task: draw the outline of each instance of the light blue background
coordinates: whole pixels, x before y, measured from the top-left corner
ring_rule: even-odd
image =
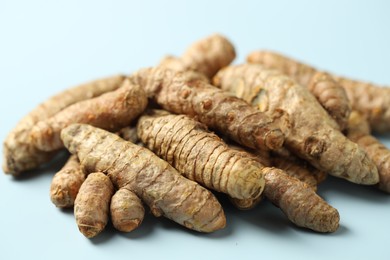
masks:
[[[219,32],[230,38],[236,46],[238,54],[236,62],[242,62],[247,53],[256,49],[265,48],[279,51],[333,72],[382,84],[390,84],[390,2],[384,1],[193,1],[0,1],[0,56],[1,118],[0,139],[2,140],[22,116],[48,97],[70,86],[96,78],[121,72],[128,73],[141,67],[155,65],[164,54],[181,54],[189,44],[214,32]],[[209,235],[190,232],[165,219],[156,219],[149,214],[140,228],[129,235],[117,233],[111,226],[95,239],[88,240],[79,233],[71,211],[61,211],[54,207],[49,200],[49,187],[52,175],[61,165],[62,160],[49,169],[19,180],[0,174],[0,259],[156,259],[389,259],[390,209],[390,196],[366,187],[362,187],[331,178],[320,187],[319,193],[341,213],[341,227],[336,233],[323,235],[296,228],[287,221],[283,214],[268,202],[249,212],[239,212],[224,201],[228,223],[227,229]],[[386,144],[390,146],[390,137],[383,137]]]

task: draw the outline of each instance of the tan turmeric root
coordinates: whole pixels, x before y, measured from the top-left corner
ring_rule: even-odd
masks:
[[[312,188],[296,179],[290,177],[282,171],[274,168],[266,167],[248,153],[231,149],[216,136],[205,131],[205,126],[185,116],[181,115],[150,116],[144,115],[139,120],[137,130],[141,139],[146,145],[150,149],[166,160],[188,178],[195,180],[207,187],[226,193],[231,196],[238,207],[245,208],[252,207],[261,200],[258,192],[254,193],[252,187],[256,185],[251,182],[259,182],[259,173],[265,176],[269,183],[268,194],[273,202],[282,209],[291,221],[302,227],[306,227],[321,232],[334,232],[338,226],[338,212],[315,194]],[[299,208],[293,208],[284,201],[288,199],[293,205]],[[256,195],[250,198],[241,194]],[[311,207],[315,207],[315,211],[311,211]],[[251,188],[247,191],[248,183]],[[281,195],[274,195],[277,191]],[[317,209],[316,203],[320,204]],[[291,191],[293,194],[286,193]]]
[[[91,238],[99,234],[105,227],[108,221],[109,215],[110,200],[114,193],[114,188],[109,178],[104,174],[100,172],[96,172],[88,175],[85,181],[81,186],[76,198],[74,205],[74,212],[77,224],[81,233],[88,238]]]
[[[358,81],[330,74],[337,83],[344,88],[353,109],[358,111],[364,115],[364,117],[368,119],[371,129],[376,132],[383,132],[390,131],[390,88],[386,87],[382,87],[374,84]],[[307,85],[307,79],[319,72],[316,68],[312,67],[276,53],[265,51],[257,51],[250,54],[247,59],[250,62],[255,63],[259,63],[268,68],[277,69],[293,78],[303,85]]]
[[[49,119],[41,121],[32,128],[31,133],[31,142],[39,149],[47,151],[52,151],[64,147],[60,138],[60,130],[73,123],[85,123],[111,131],[115,131],[129,125],[137,116],[141,114],[146,107],[147,103],[147,98],[143,90],[140,86],[134,84],[128,80],[125,80],[120,88],[114,91],[106,93],[98,97],[80,102],[79,102],[64,109]]]
[[[328,73],[317,71],[315,69],[282,56],[278,54],[267,51],[255,51],[248,55],[247,62],[261,64],[264,68],[271,69],[275,69],[287,75],[296,81],[301,85],[307,87],[333,119],[337,122],[341,130],[345,129],[348,123],[349,115],[351,111],[351,106],[346,92],[342,86]]]
[[[30,140],[30,132],[32,127],[41,120],[47,119],[66,107],[80,101],[92,98],[100,95],[106,92],[112,91],[118,88],[126,77],[119,75],[87,83],[64,91],[50,98],[38,106],[22,119],[9,134],[3,144],[3,171],[8,174],[17,175],[22,172],[36,168],[42,164],[49,161],[54,155],[54,153],[41,151],[34,146]]]
[[[317,190],[317,185],[326,179],[327,173],[321,172],[307,164],[304,161],[297,158],[287,151],[287,154],[274,154],[273,152],[271,156],[268,152],[262,151],[247,151],[243,148],[232,145],[229,144],[229,147],[235,149],[246,152],[249,156],[253,155],[261,164],[267,167],[273,166],[284,171],[288,175],[295,178],[301,182],[305,183],[315,191]],[[230,200],[235,207],[241,210],[248,210],[254,208],[261,200],[262,196],[257,199],[241,199],[230,198]]]
[[[151,111],[151,115],[145,115],[140,117],[137,127],[137,131],[141,140],[147,147],[169,163],[188,179],[193,180],[208,188],[225,193],[234,198],[243,199],[254,199],[260,196],[264,188],[264,167],[256,160],[252,158],[243,156],[243,153],[229,148],[218,136],[207,131],[206,126],[184,115],[173,115],[155,116]]]
[[[285,146],[295,154],[311,163],[315,167],[320,170],[355,183],[369,185],[378,183],[379,179],[378,173],[375,165],[358,145],[350,141],[338,130],[336,124],[319,104],[311,93],[305,88],[299,85],[289,78],[276,71],[267,70],[259,65],[244,64],[244,65],[228,67],[219,72],[214,79],[214,83],[223,89],[231,92],[258,107],[261,111],[283,109],[290,115],[290,122],[292,126],[289,133],[286,137]]]
[[[88,172],[101,171],[107,174],[118,189],[125,187],[133,192],[149,206],[155,216],[163,215],[190,229],[202,232],[212,232],[224,227],[226,223],[225,215],[221,206],[212,193],[196,183],[181,176],[174,168],[147,149],[125,141],[116,135],[89,125],[74,124],[61,131],[61,137],[65,145],[70,152],[77,155],[81,164]]]
[[[117,191],[111,199],[110,209],[111,219],[114,227],[118,230],[124,232],[130,232],[135,229],[141,224],[144,217],[144,208],[141,201],[136,194],[131,191],[125,187],[123,187]]]
[[[78,159],[75,155],[71,155],[67,162],[61,170],[55,174],[52,180],[50,190],[50,198],[54,205],[61,208],[73,207],[75,199],[82,184],[85,181],[86,175],[80,166]]]
[[[383,191],[390,193],[390,150],[376,138],[370,134],[370,128],[368,122],[364,118],[359,112],[353,111],[351,114],[347,131],[347,137],[351,140],[355,142],[362,147],[373,161],[378,168],[379,178],[378,188]]]
[[[210,128],[220,132],[239,143],[250,148],[269,149],[278,149],[283,145],[284,139],[284,133],[288,128],[288,122],[286,114],[280,110],[276,110],[271,113],[264,113],[260,112],[241,99],[237,98],[226,92],[222,91],[203,81],[194,79],[188,80],[186,72],[178,73],[171,71],[158,68],[142,69],[134,74],[132,79],[144,88],[150,97],[164,109],[177,114],[185,114],[191,117],[195,117]]]
[[[165,57],[161,62],[159,66],[176,71],[184,71],[191,70],[199,72],[203,74],[210,79],[222,68],[230,64],[235,59],[235,53],[234,46],[224,37],[218,34],[214,34],[206,38],[200,40],[191,45],[181,57],[177,58],[170,56]]]
[[[308,228],[320,232],[334,232],[338,229],[340,216],[337,210],[328,204],[320,197],[314,191],[310,186],[293,177],[289,176],[284,172],[275,168],[266,174],[266,184],[264,192],[265,196],[274,204],[281,209],[292,222],[298,226]]]
[[[284,158],[273,156],[272,159],[272,165],[277,168],[282,170],[288,174],[290,176],[294,177],[299,180],[305,183],[315,191],[317,190],[318,181],[316,177],[316,173],[313,173],[314,169],[310,172],[311,169],[306,167],[301,163],[290,160]]]

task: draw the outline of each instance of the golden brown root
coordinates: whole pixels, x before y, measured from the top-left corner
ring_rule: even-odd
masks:
[[[248,210],[252,209],[258,205],[262,200],[264,196],[259,196],[258,198],[254,199],[238,199],[230,197],[229,198],[231,202],[237,209],[242,210]]]
[[[206,126],[184,115],[173,115],[157,116],[152,114],[143,116],[139,119],[137,129],[141,140],[147,147],[169,163],[187,178],[195,181],[210,189],[225,193],[234,198],[241,199],[255,199],[259,197],[264,188],[263,166],[256,160],[242,152],[231,149],[216,135],[207,131]]]
[[[74,205],[74,212],[77,224],[81,233],[88,238],[96,237],[105,227],[108,221],[109,215],[110,200],[114,193],[114,188],[109,178],[104,174],[100,172],[90,173],[81,186]]]
[[[281,170],[275,169],[271,169],[266,175],[266,184],[264,192],[267,198],[284,212],[291,221],[298,226],[308,228],[318,232],[334,232],[338,229],[340,217],[338,211],[327,203],[320,197],[319,197],[311,187],[295,178],[289,176]]]
[[[118,230],[124,232],[130,232],[138,227],[142,223],[144,216],[144,208],[140,199],[131,191],[125,188],[120,188],[114,195],[111,200],[110,211],[111,215],[111,219],[114,227]]]
[[[41,120],[44,120],[52,116],[61,110],[77,102],[95,97],[107,92],[117,89],[121,84],[125,77],[119,75],[86,83],[82,85],[68,89],[50,98],[38,106],[22,119],[9,134],[3,144],[3,172],[10,174],[17,175],[22,172],[36,168],[42,164],[49,161],[54,155],[54,152],[46,152],[38,150],[30,141],[30,132],[32,127]]]
[[[147,98],[143,90],[140,86],[133,84],[129,80],[125,80],[122,87],[112,92],[106,93],[98,97],[80,102],[68,107],[49,119],[40,122],[31,130],[31,139],[34,144],[39,149],[47,151],[52,151],[63,147],[60,137],[61,130],[72,123],[85,123],[111,131],[115,131],[130,124],[137,116],[143,112],[147,104]]]
[[[287,131],[288,125],[287,115],[281,110],[276,110],[271,113],[263,113],[258,111],[246,102],[214,87],[203,81],[195,80],[188,80],[187,73],[175,73],[171,71],[157,68],[153,69],[143,69],[134,74],[133,79],[145,89],[149,96],[165,109],[171,112],[181,114],[185,114],[191,117],[195,117],[201,122],[213,129],[223,133],[240,144],[253,148],[266,149],[278,149],[283,145],[284,137],[284,131]]]
[[[331,77],[345,90],[352,109],[356,110],[363,114],[368,120],[371,127],[375,132],[383,132],[390,131],[390,88],[386,87],[382,87],[374,84],[363,82],[337,76],[330,74]],[[256,51],[247,56],[248,62],[262,64],[264,67],[278,70],[291,77],[303,86],[308,86],[310,79],[319,71],[312,67],[276,53],[265,51]],[[342,91],[338,90],[331,96],[335,95],[339,101],[338,105],[346,106],[341,95],[336,95]],[[335,85],[332,82],[330,86]],[[332,113],[329,109],[328,113]],[[337,107],[336,103],[333,104]]]
[[[351,106],[348,98],[346,92],[343,87],[332,78],[329,74],[321,72],[316,72],[311,79],[311,80],[307,86],[309,90],[316,98],[319,102],[332,118],[336,121],[340,128],[340,130],[344,130],[347,126],[349,116],[351,112]]]
[[[259,65],[245,65],[227,67],[218,73],[214,81],[223,89],[231,92],[258,107],[261,111],[282,109],[290,115],[291,130],[286,137],[285,146],[295,154],[311,163],[314,167],[337,177],[343,178],[355,183],[369,185],[378,183],[379,179],[376,167],[364,151],[356,144],[350,141],[339,131],[336,123],[319,104],[311,93],[305,88],[297,84],[292,80],[276,71],[267,70]]]
[[[177,71],[184,71],[191,70],[199,72],[205,75],[206,77],[211,78],[222,68],[230,64],[235,59],[235,53],[234,46],[224,37],[218,34],[214,34],[206,38],[200,40],[191,45],[181,57],[177,58],[170,56],[165,57],[158,66]]]
[[[79,161],[75,155],[71,155],[67,162],[61,170],[55,174],[52,180],[50,190],[50,198],[54,205],[61,208],[73,207],[75,200],[80,188],[86,177],[85,172],[81,168]]]
[[[306,167],[301,163],[297,161],[297,162],[279,157],[272,156],[272,162],[273,166],[282,170],[288,174],[288,175],[293,177],[305,183],[315,191],[317,190],[317,179],[314,173],[313,173]]]
[[[370,134],[370,130],[368,122],[358,112],[354,111],[351,115],[349,122],[347,136],[349,139],[355,142],[362,147],[373,161],[378,168],[379,178],[378,188],[385,192],[390,193],[390,150],[376,138]]]
[[[337,122],[341,130],[344,130],[347,125],[348,120],[351,109],[350,103],[345,90],[338,82],[336,82],[332,76],[326,73],[317,71],[316,69],[276,53],[265,51],[255,51],[248,55],[247,60],[251,63],[261,64],[264,68],[277,70],[293,79],[301,85],[307,87],[333,119]]]
[[[337,77],[338,82],[344,87],[351,103],[353,109],[359,111],[367,119],[372,130],[375,132],[381,133],[390,131],[390,87],[382,87],[374,84],[363,82],[356,81],[349,79],[345,78]]]
[[[207,190],[196,183],[181,176],[174,168],[147,149],[125,141],[116,135],[88,125],[74,124],[62,130],[61,138],[70,152],[77,155],[81,163],[87,171],[99,171],[106,172],[114,184],[119,188],[125,187],[132,191],[150,207],[155,215],[163,215],[188,228],[202,232],[212,232],[224,227],[226,223],[225,215],[221,206],[215,197]]]

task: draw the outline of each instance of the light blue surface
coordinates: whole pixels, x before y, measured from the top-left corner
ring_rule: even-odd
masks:
[[[383,84],[390,84],[390,2],[383,1],[153,1],[8,1],[0,0],[0,55],[1,117],[0,139],[2,140],[22,116],[46,98],[70,86],[96,78],[120,72],[131,72],[141,67],[155,65],[164,54],[180,54],[191,43],[216,31],[229,37],[235,43],[238,53],[237,62],[242,62],[247,52],[262,48],[273,49],[301,59],[319,67],[342,74]],[[321,186],[319,193],[341,213],[341,227],[335,234],[322,235],[296,228],[287,221],[283,214],[269,203],[264,203],[254,210],[240,213],[224,201],[228,223],[227,229],[208,235],[190,232],[165,219],[156,219],[149,214],[139,230],[127,235],[121,234],[110,227],[95,239],[87,240],[78,231],[71,211],[61,211],[54,207],[49,200],[49,187],[52,175],[61,165],[61,160],[51,169],[18,181],[9,176],[0,175],[0,259],[195,259],[389,259],[390,207],[390,196],[366,187],[362,187],[331,178]],[[390,137],[382,139],[390,146]]]

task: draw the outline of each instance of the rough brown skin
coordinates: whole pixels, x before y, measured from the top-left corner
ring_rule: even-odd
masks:
[[[136,194],[124,187],[118,190],[111,199],[110,210],[111,220],[115,228],[120,231],[125,232],[130,232],[138,227],[142,223],[144,216],[144,208],[141,201]]]
[[[137,131],[141,140],[146,146],[160,157],[169,163],[188,179],[195,181],[208,188],[228,194],[231,197],[239,199],[255,199],[260,196],[264,188],[264,178],[263,174],[264,168],[259,162],[251,157],[246,157],[244,153],[231,149],[216,135],[207,131],[206,126],[184,115],[154,115],[152,111],[149,115],[141,116],[138,122]]]
[[[390,150],[376,138],[370,134],[370,128],[368,123],[362,115],[357,111],[353,111],[351,114],[347,131],[347,137],[351,140],[355,142],[362,147],[373,161],[378,168],[379,178],[378,188],[383,191],[390,193]]]
[[[306,183],[310,186],[316,191],[317,185],[326,179],[327,174],[313,167],[305,161],[295,156],[290,152],[283,148],[277,151],[270,152],[264,151],[258,151],[250,150],[238,147],[234,147],[234,149],[239,149],[246,152],[246,153],[255,157],[259,162],[265,166],[270,167],[275,167],[282,170],[290,176],[294,177],[301,181]],[[233,147],[230,144],[229,147]]]
[[[41,120],[44,120],[52,116],[66,107],[80,101],[92,98],[100,95],[106,92],[112,91],[118,88],[121,84],[125,77],[121,75],[118,75],[98,80],[68,89],[50,98],[39,105],[21,120],[9,134],[5,140],[3,146],[3,171],[8,174],[18,175],[22,172],[36,168],[42,164],[49,161],[55,154],[52,152],[46,152],[38,150],[30,141],[30,132],[32,127]]]
[[[82,165],[88,171],[105,171],[118,189],[125,187],[132,191],[150,207],[154,215],[159,216],[163,215],[190,229],[202,232],[212,232],[223,228],[226,223],[225,215],[221,206],[213,194],[196,183],[187,179],[179,174],[174,168],[147,149],[128,142],[116,135],[89,125],[74,124],[61,131],[61,137],[65,145],[70,152],[77,155]]]
[[[143,112],[147,104],[147,98],[144,89],[128,80],[125,80],[120,88],[114,91],[106,93],[98,97],[80,102],[72,105],[64,109],[49,119],[41,121],[32,128],[31,133],[31,141],[38,149],[48,151],[56,150],[64,146],[60,138],[60,133],[63,128],[73,123],[85,123],[111,131],[116,131],[129,124],[138,116]]]
[[[367,118],[373,131],[378,132],[385,132],[390,131],[390,88],[380,86],[370,83],[354,80],[347,78],[329,74],[339,85],[343,87],[345,91],[353,109],[358,111],[363,114],[365,118]],[[317,73],[322,73],[315,68],[297,61],[290,58],[273,52],[265,51],[255,51],[248,56],[247,61],[254,63],[259,63],[268,68],[276,69],[290,76],[296,80],[301,84],[306,85],[308,78]]]
[[[262,200],[264,196],[262,195],[257,198],[253,199],[238,199],[230,197],[229,198],[230,202],[234,205],[233,206],[240,210],[249,210],[255,208]]]
[[[60,208],[64,208],[73,207],[75,199],[82,184],[85,180],[86,176],[85,172],[82,170],[78,159],[75,155],[71,155],[67,162],[60,171],[55,174],[52,180],[50,188],[50,198],[54,205]]]
[[[176,58],[172,56],[168,56],[163,59],[159,65],[159,66],[178,71],[184,71],[191,70],[199,72],[203,74],[210,79],[222,68],[229,65],[235,59],[235,52],[234,47],[230,41],[221,35],[217,34],[213,34],[192,44],[181,57]]]
[[[287,77],[276,71],[266,70],[262,66],[254,64],[246,64],[226,68],[220,71],[214,79],[214,83],[223,89],[231,92],[258,107],[261,111],[282,109],[290,115],[291,129],[285,140],[285,146],[296,155],[308,161],[315,167],[320,170],[355,183],[370,185],[378,183],[379,179],[378,173],[375,165],[363,150],[356,144],[347,139],[338,129],[336,124],[308,90]]]
[[[274,204],[281,209],[292,222],[298,226],[308,228],[318,232],[334,232],[338,229],[340,217],[338,211],[321,199],[310,186],[293,177],[289,176],[284,172],[275,168],[266,174],[266,184],[264,192],[265,196]]]
[[[296,162],[279,157],[272,157],[272,165],[277,168],[282,170],[288,174],[290,176],[294,177],[299,180],[305,183],[315,191],[317,190],[317,186],[318,184],[317,179],[313,173],[306,167],[303,165]]]
[[[307,87],[333,119],[337,122],[341,130],[344,130],[347,126],[349,115],[351,111],[351,106],[346,92],[342,85],[337,82],[330,74],[324,72],[318,71],[313,68],[273,52],[265,51],[255,51],[248,55],[247,62],[260,64],[267,69],[275,69],[287,75],[296,81],[301,85]]]
[[[76,198],[74,205],[74,212],[77,224],[81,233],[88,238],[96,237],[105,227],[108,221],[109,215],[110,200],[114,193],[114,188],[109,178],[104,173],[98,172],[94,172],[89,175],[81,186]]]
[[[142,69],[133,75],[133,80],[143,87],[151,98],[163,108],[173,113],[181,114],[185,114],[191,117],[195,117],[210,128],[222,133],[239,143],[250,148],[269,149],[278,149],[283,145],[284,139],[284,133],[288,128],[288,122],[286,114],[281,110],[276,110],[271,113],[262,113],[252,107],[246,102],[201,80],[189,79],[186,72],[180,73],[176,73],[172,71],[159,68],[150,68],[148,69]]]
[[[351,102],[353,109],[358,111],[363,114],[368,121],[371,129],[375,132],[381,133],[390,131],[390,88],[380,86],[370,83],[353,80],[346,78],[339,77],[335,77],[340,84],[344,87]]]
[[[324,200],[315,193],[315,189],[302,181],[292,176],[291,167],[287,167],[290,172],[286,172],[280,169],[269,167],[275,159],[275,155],[269,155],[263,151],[259,154],[251,152],[247,152],[236,146],[230,146],[234,149],[238,149],[248,157],[254,156],[261,164],[265,165],[264,169],[265,173],[265,187],[264,191],[260,197],[256,199],[238,199],[230,198],[233,205],[239,209],[244,210],[252,209],[260,203],[262,196],[268,198],[273,204],[281,209],[291,222],[299,226],[308,228],[320,232],[333,232],[337,230],[339,223],[339,215],[336,209],[327,204]],[[306,175],[300,175],[304,180],[308,180]],[[293,160],[290,158],[290,164]]]

